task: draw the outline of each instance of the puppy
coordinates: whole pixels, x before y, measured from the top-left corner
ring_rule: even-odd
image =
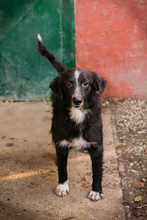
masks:
[[[69,68],[61,62],[52,54],[46,49],[43,43],[41,36],[38,33],[38,50],[40,54],[48,59],[56,70],[59,72],[59,75],[51,82],[50,87],[53,93],[52,96],[53,116],[51,129],[53,141],[55,145],[56,149],[57,160],[59,181],[57,187],[55,191],[57,195],[64,196],[69,193],[67,170],[67,160],[69,149],[72,147],[79,149],[85,149],[89,152],[91,159],[92,163],[93,181],[92,186],[92,190],[87,197],[95,201],[103,198],[104,196],[101,183],[102,181],[103,148],[103,137],[102,128],[101,109],[101,105],[99,95],[97,91],[101,94],[104,90],[106,86],[106,81],[101,77],[95,73],[82,68]]]

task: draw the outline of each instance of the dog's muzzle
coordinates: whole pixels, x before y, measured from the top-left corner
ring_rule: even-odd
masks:
[[[77,97],[79,98],[76,97],[73,97],[73,101],[74,107],[79,108],[77,107],[81,107],[82,102],[81,98]]]

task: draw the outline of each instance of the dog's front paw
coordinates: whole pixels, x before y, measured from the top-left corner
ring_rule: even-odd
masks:
[[[55,193],[60,196],[64,196],[68,194],[69,193],[68,180],[62,184],[59,184],[55,190]]]
[[[104,194],[102,192],[98,192],[92,191],[89,193],[88,199],[89,198],[94,201],[97,201],[104,198]]]

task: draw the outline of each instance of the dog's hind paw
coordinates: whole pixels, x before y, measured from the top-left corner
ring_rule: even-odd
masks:
[[[89,194],[88,198],[89,198],[94,201],[97,201],[104,198],[104,194],[102,193],[97,192],[93,191],[92,190]]]
[[[68,180],[62,184],[59,184],[55,190],[55,193],[60,196],[64,196],[68,194],[69,193]]]

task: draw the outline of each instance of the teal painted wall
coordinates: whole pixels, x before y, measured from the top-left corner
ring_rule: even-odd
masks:
[[[38,99],[49,98],[50,96],[49,83],[57,74],[56,70],[54,70],[50,63],[44,57],[40,57],[36,50],[37,44],[37,33],[40,33],[47,48],[69,67],[75,67],[75,55],[74,22],[74,0],[56,0],[52,1],[44,0],[6,0],[1,0],[0,5],[0,57],[0,100],[23,100],[30,99],[34,100]]]

